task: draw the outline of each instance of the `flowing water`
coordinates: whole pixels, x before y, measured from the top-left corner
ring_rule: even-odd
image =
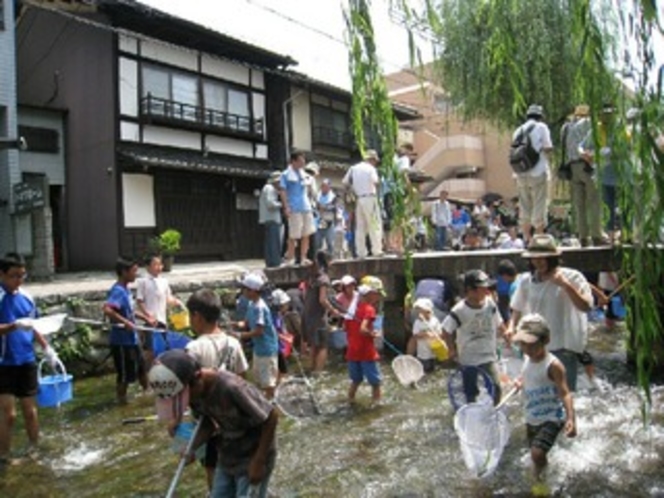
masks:
[[[269,488],[273,495],[283,497],[460,497],[529,495],[529,455],[526,446],[522,408],[518,395],[506,407],[512,427],[511,438],[495,474],[484,481],[471,478],[464,465],[453,425],[453,414],[446,392],[447,371],[437,371],[422,382],[419,389],[403,388],[395,379],[387,362],[381,366],[385,379],[383,405],[370,407],[368,386],[360,388],[357,405],[350,407],[345,401],[347,382],[344,368],[337,357],[329,372],[313,381],[325,414],[316,418],[296,421],[283,418],[278,431],[280,457]],[[0,478],[0,497],[163,497],[177,468],[178,458],[170,449],[171,443],[163,427],[153,420],[134,425],[122,425],[122,419],[152,414],[151,398],[137,396],[126,408],[114,405],[113,376],[75,381],[75,400],[58,409],[41,409],[43,447],[37,460],[27,459],[6,469]],[[626,369],[624,351],[616,334],[598,333],[591,340],[590,350],[596,352],[598,389],[581,388],[575,397],[579,435],[573,440],[561,435],[551,453],[547,480],[554,495],[575,497],[664,496],[664,386],[653,386],[653,410],[646,427],[641,411],[642,399],[632,374]],[[206,496],[203,469],[195,464],[187,468],[178,488],[178,496]],[[14,446],[18,451],[26,442],[20,426],[14,432]]]

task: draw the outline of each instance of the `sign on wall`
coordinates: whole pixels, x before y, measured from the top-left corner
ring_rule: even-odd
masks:
[[[43,208],[45,205],[45,198],[43,189],[39,188],[38,186],[25,183],[21,183],[13,185],[14,214],[23,214],[28,213],[36,209]]]

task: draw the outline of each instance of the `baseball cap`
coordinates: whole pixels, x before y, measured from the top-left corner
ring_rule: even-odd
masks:
[[[156,395],[156,409],[158,419],[164,421],[179,419],[184,413],[189,403],[189,385],[195,378],[200,366],[195,359],[183,350],[170,350],[158,356],[148,375],[149,386]]]
[[[382,281],[378,277],[372,276],[366,276],[361,279],[361,284],[358,288],[358,292],[362,295],[365,295],[371,292],[376,292],[382,295],[382,296],[386,296]]]
[[[469,288],[478,288],[482,287],[486,288],[490,287],[496,283],[489,278],[487,274],[481,270],[469,270],[464,276],[464,287]]]
[[[247,273],[240,281],[240,285],[251,290],[258,291],[262,289],[264,285],[264,279],[260,275],[253,273]]]
[[[512,338],[512,342],[519,342],[531,344],[540,341],[548,339],[550,336],[550,330],[544,318],[538,314],[527,314],[521,318],[516,330],[516,334]]]
[[[542,118],[544,113],[543,114],[543,109],[541,105],[533,104],[528,107],[526,114],[527,117],[538,117]]]
[[[357,283],[354,277],[350,275],[345,275],[340,279],[340,283],[345,286]]]

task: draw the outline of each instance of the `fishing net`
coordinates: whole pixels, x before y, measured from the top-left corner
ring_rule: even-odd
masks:
[[[276,404],[283,413],[288,416],[295,419],[313,417],[321,414],[320,406],[316,398],[311,385],[308,379],[295,377],[282,382],[277,388],[275,394],[275,400]]]
[[[405,386],[413,385],[423,377],[424,373],[422,364],[416,357],[409,355],[399,355],[393,359],[391,366],[394,373],[401,384]]]
[[[483,370],[477,367],[467,366],[463,366],[456,370],[448,379],[448,393],[450,401],[455,411],[458,411],[464,405],[474,402],[492,404],[495,390],[494,384],[490,376]]]
[[[508,442],[510,434],[510,426],[507,417],[503,411],[495,409],[491,402],[465,404],[456,412],[454,419],[454,428],[459,438],[461,451],[465,464],[470,472],[476,477],[482,478],[490,476],[497,468],[504,449]]]

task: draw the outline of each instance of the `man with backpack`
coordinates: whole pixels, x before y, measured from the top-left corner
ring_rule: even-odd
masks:
[[[543,110],[541,105],[531,105],[528,109],[526,115],[527,120],[514,133],[510,153],[510,163],[516,175],[519,200],[519,222],[526,243],[530,240],[532,228],[537,233],[544,233],[547,219],[548,192],[550,173],[548,155],[553,149],[549,127],[543,121]]]

